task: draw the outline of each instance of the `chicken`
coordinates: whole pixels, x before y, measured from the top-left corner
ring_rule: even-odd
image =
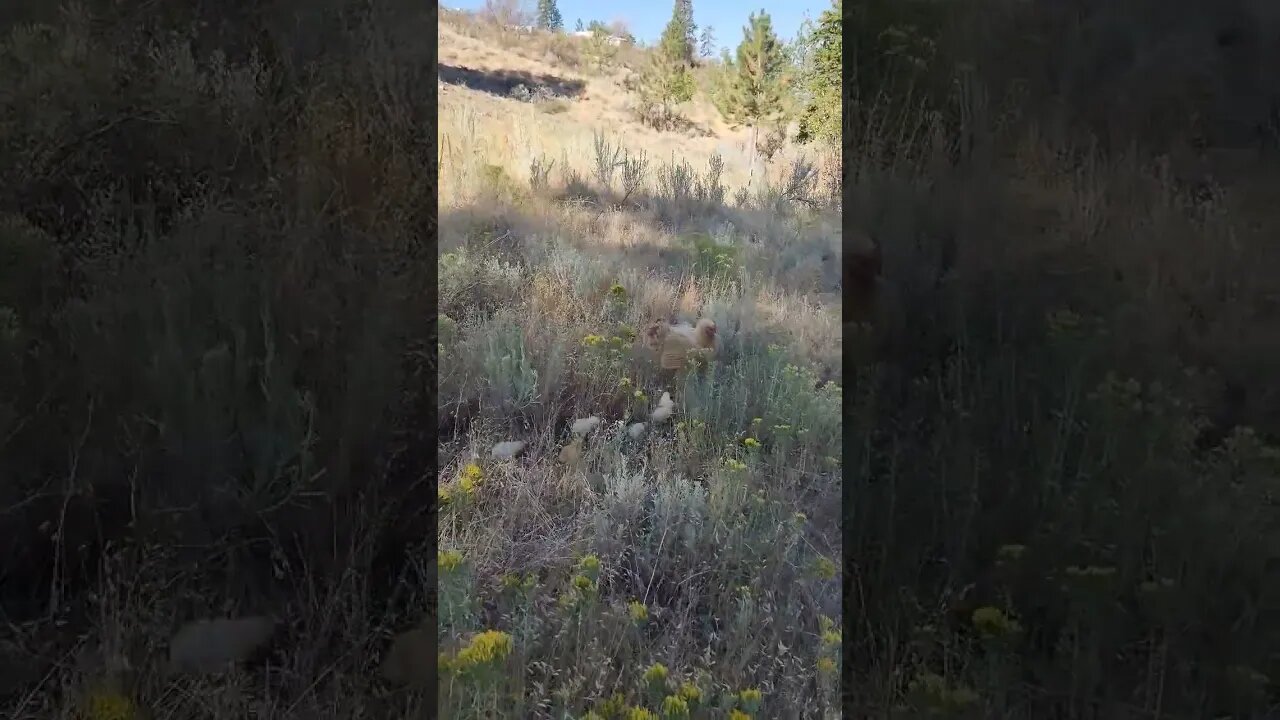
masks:
[[[673,325],[664,320],[655,321],[645,328],[644,344],[659,355],[661,368],[668,370],[677,370],[683,368],[691,356],[700,355],[707,357],[714,354],[717,328],[716,323],[708,318],[702,318],[694,325],[680,323]]]
[[[582,458],[584,447],[584,440],[582,435],[576,435],[573,439],[561,449],[558,460],[562,463],[571,466],[576,466]]]

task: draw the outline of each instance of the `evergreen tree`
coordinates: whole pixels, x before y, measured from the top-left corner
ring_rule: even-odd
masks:
[[[800,117],[798,139],[802,142],[817,141],[835,144],[841,139],[842,99],[842,0],[834,0],[832,8],[823,12],[817,25],[807,37],[809,53],[804,62],[802,85],[805,105]]]
[[[702,31],[699,44],[700,55],[705,58],[711,57],[714,53],[714,44],[715,46],[713,26],[705,26]]]
[[[685,24],[681,18],[681,3],[688,0],[677,0],[673,16],[665,28],[658,45],[650,54],[650,59],[640,77],[640,94],[642,102],[649,111],[656,106],[659,110],[655,124],[666,127],[672,117],[672,106],[692,99],[695,85],[690,66],[690,46]]]
[[[713,104],[719,111],[724,118],[730,122],[735,122],[733,108],[733,87],[737,73],[737,69],[732,56],[727,48],[720,48],[720,62],[718,67],[711,77],[711,85],[710,98]]]
[[[736,60],[728,89],[717,105],[728,121],[748,124],[752,129],[749,176],[753,177],[756,152],[760,125],[778,119],[783,110],[783,93],[787,81],[784,71],[784,52],[772,27],[770,16],[762,10],[758,15],[754,13],[749,17],[749,23],[744,29],[744,37],[737,49]]]
[[[580,17],[576,22],[575,29],[576,32],[580,32],[584,30],[584,26],[583,22]]]
[[[556,31],[562,29],[563,23],[561,15],[555,0],[538,0],[537,11],[537,24],[541,29]]]
[[[598,72],[602,72],[610,65],[617,55],[618,49],[609,41],[610,34],[603,24],[593,23],[591,27],[591,34],[587,40],[584,54]]]
[[[672,22],[676,23],[682,34],[684,44],[681,56],[687,64],[692,65],[696,56],[697,44],[696,37],[697,27],[693,19],[692,0],[675,0]]]

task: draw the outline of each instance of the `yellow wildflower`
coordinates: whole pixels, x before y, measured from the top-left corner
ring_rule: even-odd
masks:
[[[643,679],[648,683],[653,684],[657,684],[665,682],[668,676],[668,671],[664,664],[658,663],[654,663],[643,673]]]
[[[737,709],[732,709],[727,716],[729,720],[752,720],[752,715]]]
[[[815,562],[814,570],[817,577],[823,580],[831,580],[835,578],[838,573],[838,569],[834,562],[825,557],[819,557]]]
[[[536,574],[530,572],[523,577],[517,574],[509,573],[502,576],[500,583],[505,590],[509,590],[516,591],[521,590],[526,591],[531,589],[536,586],[538,580]]]
[[[836,670],[836,664],[835,660],[829,657],[823,657],[818,659],[816,666],[819,673],[826,674],[833,674]]]
[[[630,387],[632,385],[632,381],[626,377],[622,377],[619,381],[619,385],[624,388]]]
[[[446,487],[438,487],[438,505],[447,505],[451,500],[451,491]]]
[[[594,585],[590,578],[583,575],[575,575],[572,580],[572,584],[577,591],[583,593],[587,593],[593,589]]]
[[[727,458],[725,461],[725,465],[728,469],[736,471],[741,471],[746,469],[747,465],[742,462],[732,458]]]
[[[625,289],[622,285],[618,283],[614,283],[611,287],[609,291],[610,295],[616,297],[625,297],[626,293]]]
[[[738,698],[747,712],[753,713],[758,710],[762,699],[762,692],[757,688],[747,688],[739,692]]]
[[[831,647],[836,647],[840,645],[842,640],[842,634],[839,630],[829,629],[821,633],[821,641],[823,645]]]
[[[689,716],[689,704],[682,698],[675,695],[669,695],[664,698],[663,702],[662,711],[665,718],[684,718]]]
[[[653,713],[645,708],[641,707],[632,707],[627,714],[627,720],[657,720],[657,716]]]
[[[600,567],[600,561],[597,555],[593,554],[589,554],[582,557],[579,562],[579,567],[584,573],[593,578],[598,574]]]
[[[743,440],[744,447],[752,448],[756,448],[760,446],[760,442],[756,439],[752,437],[748,437]]]
[[[85,715],[90,720],[132,720],[139,717],[138,709],[135,703],[127,696],[117,691],[102,689],[90,692],[86,700]]]
[[[454,550],[448,550],[446,551],[438,551],[437,560],[439,569],[445,572],[449,572],[457,569],[462,564],[464,559],[461,552]]]
[[[466,465],[462,473],[462,477],[468,478],[474,483],[479,483],[484,477],[483,471],[478,464],[473,462]]]
[[[696,685],[688,681],[681,684],[679,693],[682,698],[690,702],[697,702],[701,700],[702,694],[701,690]]]
[[[621,693],[615,693],[609,698],[597,704],[599,715],[605,718],[614,718],[623,714],[626,710],[626,701],[625,696]]]
[[[513,648],[513,640],[509,634],[495,630],[489,630],[477,634],[471,640],[469,644],[458,652],[456,660],[460,667],[476,666],[504,659],[510,654]]]
[[[648,618],[648,611],[647,607],[643,602],[637,601],[628,602],[628,614],[632,621],[639,623],[645,622]]]
[[[999,637],[1018,634],[1022,629],[1019,623],[999,608],[988,606],[984,606],[975,610],[972,615],[972,623],[982,634],[991,637]]]

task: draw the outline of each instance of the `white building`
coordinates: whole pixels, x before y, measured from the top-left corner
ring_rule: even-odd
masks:
[[[615,46],[621,46],[623,43],[623,38],[615,35],[608,35],[605,41],[610,45]],[[593,32],[588,30],[582,30],[580,31],[575,31],[571,33],[572,36],[585,39],[593,37]]]

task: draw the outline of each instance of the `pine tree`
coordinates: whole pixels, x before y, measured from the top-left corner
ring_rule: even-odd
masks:
[[[728,120],[750,125],[752,129],[749,176],[754,177],[754,165],[760,125],[778,118],[783,109],[783,93],[787,80],[784,73],[784,52],[772,27],[770,16],[762,10],[759,15],[753,13],[749,18],[749,23],[744,29],[744,38],[738,47],[734,71],[727,91],[718,106]]]
[[[697,46],[696,37],[697,27],[693,19],[692,0],[675,0],[672,22],[676,22],[681,31],[684,42],[684,47],[681,56],[687,64],[692,65],[696,55]]]
[[[800,117],[798,139],[802,142],[816,141],[836,144],[841,139],[842,99],[842,0],[834,0],[832,9],[823,12],[816,27],[808,37],[810,54],[805,60],[803,83],[806,105]]]
[[[711,57],[714,53],[714,32],[712,26],[705,26],[702,31],[699,44],[700,55],[705,58]]]
[[[556,4],[555,0],[538,0],[537,11],[537,26],[543,29],[557,31],[563,27],[563,23],[561,14]]]
[[[618,50],[610,41],[610,33],[602,24],[592,23],[591,34],[587,40],[584,54],[595,67],[598,72],[603,72],[616,57]]]
[[[725,119],[734,122],[733,97],[733,86],[737,74],[737,70],[732,56],[727,48],[721,48],[719,66],[712,76],[711,101]]]
[[[665,28],[658,45],[650,54],[650,59],[640,77],[640,90],[641,100],[647,108],[660,106],[660,113],[656,119],[658,125],[665,126],[672,119],[672,106],[692,99],[695,86],[690,66],[688,37],[681,16],[681,3],[688,0],[677,0],[673,16]]]
[[[584,30],[584,26],[583,22],[581,18],[576,20],[575,31],[580,32]]]

